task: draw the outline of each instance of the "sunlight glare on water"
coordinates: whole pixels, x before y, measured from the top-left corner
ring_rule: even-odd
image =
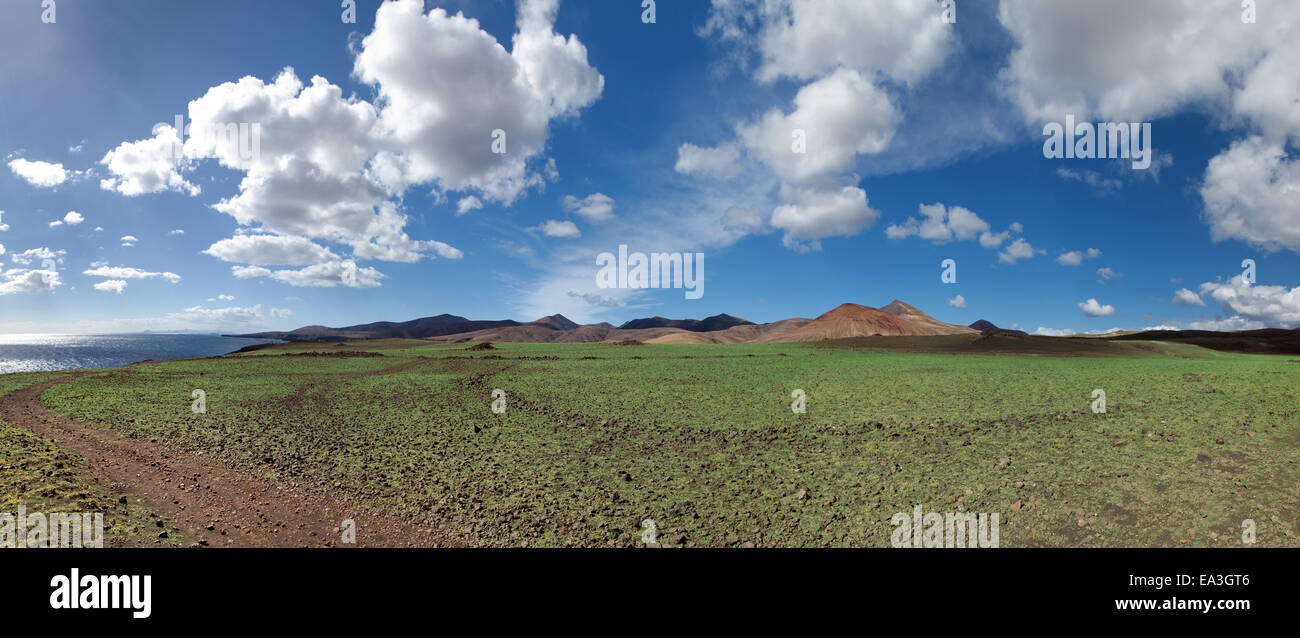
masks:
[[[268,340],[202,335],[147,334],[95,335],[0,334],[0,373],[115,367],[145,360],[159,360],[192,357],[217,356],[235,351],[245,346],[268,342]]]

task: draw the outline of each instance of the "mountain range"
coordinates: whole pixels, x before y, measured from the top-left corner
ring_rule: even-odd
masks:
[[[506,342],[577,343],[634,341],[672,344],[801,342],[864,336],[911,336],[977,334],[997,327],[983,319],[968,327],[942,322],[897,299],[881,308],[845,303],[813,319],[792,318],[760,325],[725,313],[700,320],[655,317],[631,320],[617,327],[607,323],[580,325],[558,314],[523,323],[511,320],[478,321],[447,314],[398,323],[380,322],[337,328],[307,326],[286,332],[264,332],[237,336],[294,341],[332,341],[403,338],[459,342]]]
[[[791,318],[760,325],[725,313],[701,320],[655,317],[631,320],[617,327],[608,323],[580,325],[559,314],[523,323],[511,320],[478,321],[447,314],[401,322],[379,322],[336,328],[309,325],[289,332],[266,332],[234,336],[308,342],[402,338],[454,342],[618,343],[627,342],[670,344],[722,344],[804,342],[861,337],[906,337],[897,341],[913,348],[948,347],[958,342],[979,350],[1027,351],[1037,347],[1043,353],[1061,352],[1061,344],[1068,342],[1077,350],[1085,342],[1158,341],[1184,343],[1222,351],[1266,354],[1300,354],[1300,330],[1271,329],[1229,332],[1184,331],[1159,330],[1061,338],[1026,335],[1023,331],[1003,329],[981,318],[966,327],[942,322],[897,299],[880,309],[847,302],[813,319]],[[914,340],[910,337],[943,337],[935,340]],[[1091,352],[1085,348],[1074,354]]]

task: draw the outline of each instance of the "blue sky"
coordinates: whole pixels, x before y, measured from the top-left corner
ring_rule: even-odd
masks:
[[[1300,7],[1259,0],[1255,22],[1245,21],[1238,1],[1066,2],[957,2],[956,23],[946,22],[938,0],[659,1],[650,25],[637,1],[358,1],[355,25],[342,22],[340,2],[110,3],[58,0],[53,24],[35,0],[0,6],[0,247],[0,333],[171,330],[247,331],[408,319],[446,312],[478,319],[530,320],[557,311],[584,323],[655,315],[698,318],[724,312],[759,322],[818,315],[845,301],[881,307],[897,297],[952,324],[987,319],[1002,326],[1056,333],[1151,327],[1228,328],[1300,326],[1300,165],[1293,159],[1300,123]],[[598,289],[595,256],[622,244],[632,250],[704,253],[705,295],[689,301],[680,290]],[[1151,123],[1152,168],[1136,171],[1119,159],[1048,159],[1042,127],[1069,114],[1086,121]],[[261,151],[256,159],[191,132],[182,158],[161,150],[177,114],[190,124],[259,124]],[[957,261],[957,283],[940,282],[942,260]],[[489,152],[495,129],[506,132],[507,154]],[[804,154],[789,147],[796,128],[809,140]],[[1241,276],[1246,258],[1256,260],[1255,282]]]

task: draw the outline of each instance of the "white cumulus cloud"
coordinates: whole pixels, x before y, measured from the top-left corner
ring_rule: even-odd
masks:
[[[794,101],[794,110],[789,113],[773,108],[752,123],[738,127],[739,138],[749,152],[769,167],[784,181],[800,184],[815,182],[848,170],[856,155],[878,153],[888,147],[900,117],[886,92],[854,70],[843,69],[799,89]]]
[[[1102,305],[1094,298],[1090,298],[1083,302],[1076,304],[1084,314],[1089,317],[1099,317],[1108,316],[1114,313],[1116,309],[1111,305]]]
[[[755,50],[761,59],[754,76],[761,82],[770,82],[783,77],[805,80],[817,77],[842,67],[857,69],[868,75],[879,73],[899,82],[915,82],[929,75],[955,50],[956,40],[951,26],[943,22],[937,4],[907,0],[877,0],[869,3],[856,0],[713,0],[711,13],[704,31]]]
[[[1032,245],[1022,238],[1017,238],[1002,251],[998,253],[999,262],[1006,264],[1011,265],[1022,259],[1031,259],[1037,254],[1042,254],[1046,251],[1034,249]]]
[[[64,169],[62,163],[50,163],[42,161],[31,161],[21,158],[10,161],[8,165],[12,172],[34,186],[47,188],[57,186],[65,182],[69,178],[70,172]]]
[[[1085,259],[1092,259],[1101,255],[1101,250],[1094,248],[1089,248],[1085,251],[1079,251],[1077,250],[1064,252],[1056,258],[1058,263],[1065,266],[1080,266]]]
[[[102,161],[112,175],[103,186],[129,195],[171,189],[193,192],[183,175],[206,158],[244,174],[237,193],[216,203],[213,208],[234,218],[244,230],[342,244],[351,248],[351,258],[329,258],[300,270],[275,273],[277,279],[303,285],[377,285],[382,273],[356,265],[355,259],[412,263],[428,255],[457,260],[464,253],[446,243],[409,237],[400,197],[412,185],[432,186],[437,197],[448,191],[464,191],[457,212],[465,213],[488,201],[511,204],[526,190],[557,178],[554,162],[544,156],[552,121],[574,117],[603,93],[604,77],[588,63],[585,46],[575,37],[554,33],[557,0],[523,0],[518,3],[517,31],[508,50],[473,19],[435,7],[426,13],[420,0],[399,0],[379,5],[372,31],[355,44],[353,76],[374,89],[375,102],[344,94],[340,87],[317,75],[306,84],[288,67],[269,82],[250,76],[215,86],[189,104],[190,131],[180,157],[171,152],[178,131],[161,125],[150,139],[122,144]],[[213,133],[228,125],[257,125],[253,140]],[[261,273],[251,261],[242,274]],[[493,152],[499,141],[505,153]]]
[[[1300,198],[1300,160],[1289,159],[1282,143],[1254,136],[1237,142],[1209,162],[1200,191],[1213,241],[1237,239],[1270,251],[1285,249],[1300,252],[1300,206],[1295,205]]]
[[[685,143],[678,148],[678,171],[720,178],[738,173],[738,154],[763,165],[780,184],[779,199],[770,217],[770,226],[783,230],[782,245],[800,252],[820,249],[821,238],[856,235],[874,224],[878,213],[867,205],[866,192],[856,186],[857,177],[849,173],[858,157],[877,155],[888,148],[903,117],[890,92],[927,78],[955,48],[954,30],[942,22],[938,8],[909,0],[856,1],[852,0],[714,0],[703,33],[739,50],[732,60],[760,59],[753,78],[764,85],[785,78],[801,83],[790,108],[775,107],[735,123],[736,138],[708,148]]]
[[[1205,306],[1204,302],[1197,293],[1185,288],[1182,288],[1175,292],[1172,302],[1174,305],[1193,306]]]
[[[478,197],[472,196],[467,196],[458,200],[457,209],[457,215],[463,215],[471,211],[483,208],[484,204]]]
[[[1040,327],[1032,334],[1036,335],[1047,336],[1066,337],[1078,334],[1072,329],[1057,329],[1044,327]]]
[[[1257,323],[1261,327],[1295,328],[1300,326],[1300,287],[1289,289],[1283,286],[1252,284],[1246,283],[1241,275],[1236,275],[1226,283],[1210,282],[1201,284],[1200,293],[1220,303],[1222,309],[1227,313],[1234,314],[1244,320]]]
[[[870,207],[864,190],[853,186],[823,189],[798,187],[783,185],[780,196],[788,203],[776,207],[770,219],[771,226],[784,231],[783,245],[796,251],[821,250],[820,239],[833,236],[852,236],[871,226],[879,215],[878,211]]]
[[[84,271],[82,275],[115,279],[148,279],[159,278],[164,279],[174,284],[181,280],[180,276],[171,272],[153,272],[131,267],[118,267],[103,265]]]
[[[182,172],[193,167],[192,160],[184,155],[180,134],[173,126],[162,124],[155,126],[152,137],[132,142],[124,142],[114,149],[107,152],[100,162],[112,176],[100,180],[100,188],[131,197],[163,191],[175,191],[194,196],[199,194],[201,189],[184,178]]]
[[[30,265],[34,262],[50,263],[59,264],[63,263],[63,257],[67,254],[66,250],[53,250],[47,247],[26,250],[20,253],[14,253],[10,254],[10,258],[13,263],[21,265]]]
[[[576,238],[581,236],[581,233],[576,225],[571,221],[567,221],[547,220],[538,228],[545,236],[561,238]]]
[[[594,193],[581,199],[571,195],[564,196],[561,200],[561,206],[567,212],[576,214],[593,223],[605,222],[613,218],[613,212],[615,204],[614,199],[602,193]]]
[[[52,290],[61,285],[60,275],[54,270],[11,269],[7,270],[0,269],[0,296],[21,293],[33,294]]]
[[[1082,118],[1096,117],[1114,121],[1150,121],[1193,102],[1229,104],[1234,90],[1233,77],[1268,62],[1282,65],[1290,55],[1295,37],[1291,26],[1300,21],[1300,6],[1290,2],[1262,3],[1257,24],[1242,24],[1240,4],[1197,0],[1152,0],[1136,3],[1125,0],[1095,0],[1086,3],[1001,0],[997,16],[1011,34],[1015,47],[1002,74],[1007,94],[1030,122],[1061,121],[1068,112]],[[1261,115],[1289,99],[1283,86],[1277,95],[1261,86],[1249,87],[1293,75],[1284,73],[1258,77],[1247,75],[1246,95],[1237,101],[1243,111]]]
[[[982,246],[988,248],[995,247],[1010,236],[1008,231],[998,235],[992,234],[990,225],[973,212],[961,206],[946,207],[942,202],[928,205],[923,204],[918,207],[922,218],[919,222],[916,217],[910,217],[901,225],[891,225],[886,228],[886,236],[891,239],[900,239],[915,236],[937,245],[946,244],[953,241],[965,241],[979,238]]]
[[[384,275],[372,267],[362,267],[352,260],[338,260],[313,265],[298,269],[286,269],[274,271],[258,266],[232,266],[232,274],[237,278],[243,279],[264,277],[296,287],[310,287],[331,288],[339,286],[358,288],[371,288],[380,286]]]
[[[271,235],[240,235],[216,242],[202,252],[227,262],[248,264],[260,266],[304,266],[339,259],[336,255],[328,249],[301,236]]]
[[[106,280],[92,285],[95,290],[106,292],[112,292],[116,294],[121,294],[128,287],[128,282],[124,280]]]

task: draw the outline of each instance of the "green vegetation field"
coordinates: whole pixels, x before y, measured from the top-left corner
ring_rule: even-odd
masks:
[[[49,408],[82,421],[167,443],[263,477],[327,492],[342,492],[414,521],[435,524],[489,546],[638,546],[643,518],[655,520],[661,544],[708,546],[888,546],[896,512],[999,512],[1001,546],[1242,546],[1242,520],[1255,520],[1259,546],[1299,546],[1300,363],[1282,357],[1221,354],[1186,346],[1152,346],[1146,356],[1067,357],[925,354],[795,344],[704,346],[572,344],[497,344],[495,351],[468,351],[466,344],[389,341],[346,344],[286,345],[237,356],[136,366],[93,374],[52,388],[42,399]],[[190,412],[193,389],[207,392],[207,414]],[[506,391],[506,414],[491,413],[492,389]],[[807,413],[791,413],[792,390],[806,391]],[[1105,390],[1107,413],[1093,414],[1091,392]],[[382,356],[336,356],[365,350]]]
[[[104,547],[128,547],[185,544],[184,537],[159,519],[152,509],[138,505],[130,499],[108,493],[83,475],[86,460],[26,430],[0,420],[0,513],[17,514],[20,504],[30,513],[104,513]],[[45,373],[0,374],[0,396],[47,380],[57,375]],[[159,537],[164,533],[168,534],[166,540]]]

